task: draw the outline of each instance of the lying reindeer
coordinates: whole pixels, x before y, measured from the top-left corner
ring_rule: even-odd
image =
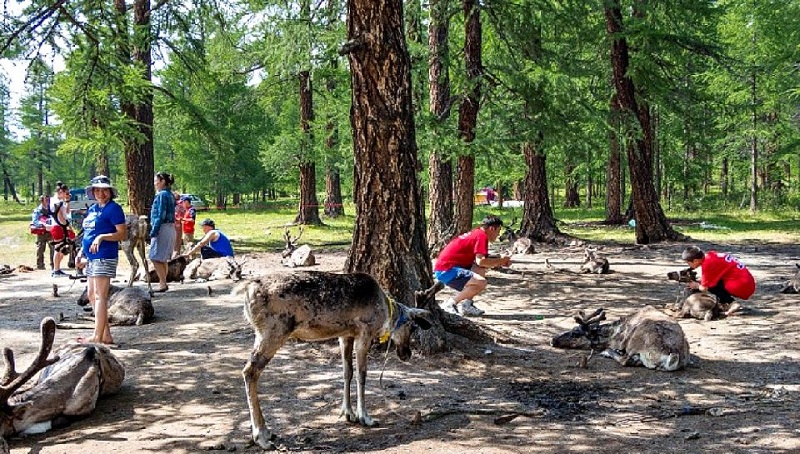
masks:
[[[245,258],[241,262],[237,262],[233,257],[219,257],[204,259],[198,258],[191,261],[185,268],[183,276],[184,280],[192,280],[198,282],[204,282],[212,280],[220,280],[229,278],[234,281],[238,281],[242,279],[242,267],[246,260]]]
[[[242,372],[249,404],[253,440],[264,449],[273,449],[272,435],[265,426],[257,391],[259,377],[278,349],[290,338],[311,341],[318,341],[339,337],[344,377],[344,391],[341,411],[348,421],[361,423],[366,426],[374,426],[378,423],[368,416],[364,399],[368,353],[374,338],[384,342],[390,339],[394,342],[398,357],[405,362],[411,357],[410,339],[414,322],[423,329],[430,329],[429,312],[422,309],[410,308],[398,302],[384,292],[369,274],[338,274],[322,272],[300,272],[250,281],[244,288],[246,295],[244,310],[247,319],[255,330],[255,343],[249,359]],[[353,372],[352,356],[355,349],[357,377],[357,411],[353,412],[350,399],[350,388]],[[431,294],[418,291],[415,296],[418,305],[426,304]]]
[[[575,328],[552,338],[551,345],[557,348],[602,350],[602,355],[612,358],[624,366],[643,366],[647,368],[665,371],[676,371],[685,367],[689,360],[689,345],[679,324],[669,317],[653,307],[648,305],[629,315],[611,323],[600,324],[605,318],[605,311],[601,308],[587,318],[582,312],[574,319],[579,325]]]
[[[780,291],[780,293],[787,294],[795,294],[800,293],[800,264],[796,264],[796,268],[795,274],[792,279],[785,282],[783,287]]]
[[[694,289],[683,288],[683,294],[672,307],[671,310],[677,313],[679,318],[693,317],[700,320],[709,321],[719,318],[724,311],[716,296],[710,293],[704,292]],[[682,283],[697,282],[697,277],[696,273],[692,267],[675,272],[671,272],[667,273],[668,279]]]
[[[309,245],[305,244],[298,247],[297,242],[302,235],[304,230],[302,226],[300,226],[298,235],[292,239],[288,227],[284,233],[284,239],[286,243],[284,250],[281,253],[283,265],[294,268],[294,267],[311,266],[316,264],[315,256]]]
[[[584,248],[584,261],[580,268],[580,273],[603,274],[609,274],[609,261],[604,257],[596,255],[596,250],[588,248]]]
[[[166,282],[184,282],[184,272],[190,260],[188,256],[180,255],[169,260],[167,270]],[[159,281],[157,274],[155,270],[149,270],[149,272],[137,274],[137,279],[140,279],[148,283],[157,282]]]
[[[48,359],[54,341],[56,325],[52,318],[45,318],[41,324],[42,341],[36,359],[23,373],[16,373],[13,353],[8,347],[3,350],[5,369],[0,382],[0,448],[5,444],[4,438],[17,434],[41,433],[55,427],[63,427],[75,419],[87,416],[94,410],[98,398],[117,392],[120,388],[125,374],[123,366],[106,346],[95,344],[67,344],[58,349],[55,356]],[[40,371],[39,377],[34,384],[22,387]]]
[[[114,326],[131,325],[139,325],[150,323],[154,317],[154,308],[152,302],[151,294],[142,287],[118,287],[111,284],[109,292],[109,306],[108,313],[109,323]],[[78,324],[59,323],[57,328],[64,329],[84,329],[82,328],[92,327]],[[89,303],[89,297],[85,289],[77,301],[78,306],[86,307]]]

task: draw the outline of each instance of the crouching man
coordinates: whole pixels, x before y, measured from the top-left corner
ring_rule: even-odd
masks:
[[[706,253],[696,246],[690,246],[683,251],[682,257],[692,269],[702,268],[700,282],[688,282],[686,287],[714,294],[723,308],[727,308],[724,315],[729,316],[742,309],[741,303],[735,301],[734,297],[747,300],[754,294],[756,286],[754,278],[746,266],[731,254],[719,253],[713,250]]]
[[[486,216],[478,228],[454,238],[440,253],[434,267],[434,274],[436,279],[446,285],[458,291],[456,295],[447,299],[439,306],[445,311],[456,315],[460,307],[461,314],[468,316],[483,316],[484,311],[474,306],[473,298],[484,290],[488,284],[485,278],[487,269],[503,266],[508,266],[512,263],[509,257],[488,258],[488,243],[497,239],[503,226],[502,220],[496,216]]]

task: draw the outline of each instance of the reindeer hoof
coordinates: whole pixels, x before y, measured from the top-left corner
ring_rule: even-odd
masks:
[[[375,420],[374,420],[370,417],[365,415],[365,416],[359,418],[359,423],[367,427],[375,427],[379,425],[379,421]]]
[[[274,443],[276,436],[266,429],[258,430],[258,433],[253,435],[253,441],[259,446],[263,449],[269,451],[278,449]]]

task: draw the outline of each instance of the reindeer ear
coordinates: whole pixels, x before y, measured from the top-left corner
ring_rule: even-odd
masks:
[[[430,329],[433,323],[430,321],[431,313],[427,310],[415,308],[408,308],[409,315],[412,319],[421,329],[426,330]]]

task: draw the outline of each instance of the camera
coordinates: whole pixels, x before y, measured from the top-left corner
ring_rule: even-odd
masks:
[[[688,268],[686,269],[667,273],[668,279],[682,283],[695,282],[697,279],[697,275],[693,268]]]

